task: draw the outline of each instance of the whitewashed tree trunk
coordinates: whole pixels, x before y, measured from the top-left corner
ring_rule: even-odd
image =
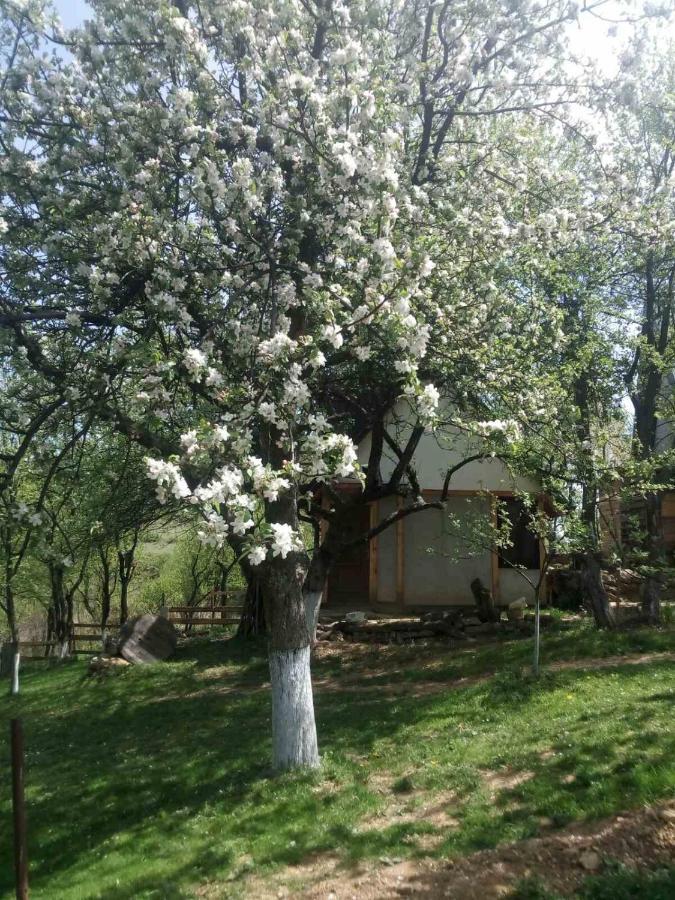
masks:
[[[293,650],[271,650],[269,659],[272,689],[273,727],[273,758],[275,769],[282,770],[299,767],[317,767],[319,763],[317,736],[314,713],[310,666],[310,646]]]
[[[274,557],[256,572],[270,638],[269,659],[272,693],[273,735],[273,763],[276,770],[319,767],[319,759],[310,670],[311,640],[304,591],[309,564],[307,553],[301,550],[284,556]],[[269,520],[287,522],[297,531],[299,527],[296,497],[290,493],[267,505]]]
[[[11,680],[11,695],[18,695],[20,688],[20,681],[19,677],[20,673],[20,649],[15,645],[12,657]]]

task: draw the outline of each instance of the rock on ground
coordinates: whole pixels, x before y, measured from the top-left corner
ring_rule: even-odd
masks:
[[[144,614],[130,620],[120,628],[119,653],[123,658],[134,664],[146,664],[164,660],[173,654],[177,645],[178,636],[174,627],[166,618],[149,614]]]

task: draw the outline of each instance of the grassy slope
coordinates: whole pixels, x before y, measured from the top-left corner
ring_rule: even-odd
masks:
[[[7,759],[7,718],[21,714],[26,732],[32,897],[37,898],[186,898],[203,883],[222,883],[222,896],[238,896],[243,873],[298,862],[313,852],[336,851],[345,859],[422,855],[422,835],[439,832],[434,854],[458,854],[536,833],[542,816],[559,823],[602,816],[670,796],[675,792],[675,738],[672,731],[675,665],[668,661],[598,670],[567,670],[546,674],[537,685],[515,673],[532,652],[530,640],[463,651],[424,653],[409,649],[368,654],[363,661],[386,660],[388,681],[412,683],[493,671],[500,673],[488,681],[446,691],[388,694],[385,687],[318,691],[316,706],[325,766],[320,774],[272,778],[266,768],[270,752],[269,693],[256,689],[267,676],[262,648],[244,650],[236,641],[200,643],[182,649],[174,661],[151,668],[126,670],[103,680],[89,679],[80,660],[48,671],[37,666],[27,672],[21,700],[0,699],[0,754]],[[577,631],[545,636],[547,660],[674,648],[673,632],[639,632],[604,637],[582,626]],[[434,800],[435,796],[461,827],[447,830],[419,818],[377,823],[376,815],[396,804],[407,810]],[[5,768],[0,796],[0,897],[11,896],[8,772]],[[354,676],[362,664],[337,658],[321,662],[315,675],[337,681]],[[485,772],[535,773],[519,786],[493,791]]]

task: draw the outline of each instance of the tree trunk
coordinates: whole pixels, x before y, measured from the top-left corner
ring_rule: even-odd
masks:
[[[652,462],[657,450],[658,420],[658,405],[663,389],[666,356],[669,352],[673,295],[673,280],[675,269],[668,282],[669,288],[663,296],[659,289],[658,268],[653,252],[649,251],[645,260],[645,297],[643,315],[642,335],[651,352],[642,354],[635,392],[631,396],[635,411],[635,433],[638,439],[640,459]],[[660,494],[652,491],[646,494],[646,544],[647,562],[642,607],[643,614],[650,625],[660,624],[663,559],[663,543]],[[650,476],[651,481],[660,481],[663,474],[656,469]]]
[[[540,672],[540,635],[541,613],[540,590],[540,585],[538,585],[535,594],[535,625],[533,651],[533,676],[538,679]]]
[[[661,597],[662,587],[659,572],[663,566],[662,551],[662,532],[660,495],[651,492],[646,499],[646,520],[648,573],[645,579],[642,603],[642,611],[647,623],[651,625],[659,625],[661,618]]]
[[[615,619],[609,604],[609,599],[602,578],[601,567],[596,554],[589,551],[582,560],[583,582],[586,598],[598,628],[611,629],[615,627]]]
[[[247,579],[247,587],[241,616],[236,636],[248,639],[266,633],[266,625],[264,609],[260,587],[255,575],[251,574]]]
[[[125,623],[128,618],[128,591],[130,582],[133,576],[134,568],[134,556],[136,541],[131,549],[126,551],[118,551],[118,574],[120,586],[120,625]]]
[[[303,594],[305,605],[305,611],[310,639],[312,646],[316,641],[316,635],[319,617],[320,608],[323,596],[323,590],[317,590],[305,589]]]
[[[661,620],[661,587],[657,577],[652,576],[648,576],[645,582],[642,603],[642,612],[648,625],[659,625]]]
[[[19,695],[19,680],[20,658],[19,633],[13,587],[13,575],[10,533],[8,529],[4,534],[3,547],[5,551],[5,571],[4,604],[11,637],[10,694]]]
[[[326,535],[322,544],[319,544],[320,536],[317,529],[315,537],[316,545],[305,580],[303,587],[303,592],[307,625],[312,646],[316,643],[316,634],[322,600],[329,570],[337,555],[334,544],[331,540],[331,534]]]
[[[18,643],[13,640],[0,645],[0,676],[9,675],[10,685],[10,695],[19,695],[20,649]]]
[[[586,601],[593,615],[597,627],[611,629],[616,625],[609,604],[609,599],[603,582],[600,561],[600,535],[598,517],[599,490],[596,466],[591,452],[584,457],[582,468],[583,477],[581,518],[587,533],[587,545],[585,551],[578,561],[583,576],[582,583]],[[592,447],[594,438],[591,423],[590,387],[595,373],[587,368],[580,373],[575,385],[575,398],[579,413],[579,422],[577,428],[577,435],[581,447],[588,445]]]
[[[299,559],[300,554],[290,553],[286,560],[274,559],[259,579],[270,636],[269,663],[272,688],[273,762],[275,769],[280,770],[302,767],[314,768],[319,766],[319,759],[310,670],[310,639],[302,587],[306,569]]]
[[[63,581],[63,569],[60,565],[50,564],[49,568],[51,585],[51,603],[48,612],[48,647],[51,655],[55,651],[59,659],[67,655],[69,647],[69,642],[73,620],[73,609],[72,594],[65,591]]]
[[[20,670],[20,651],[18,643],[12,643],[12,655],[11,682],[10,691],[11,695],[18,695],[20,690],[20,682],[19,678]]]
[[[101,615],[100,623],[103,647],[105,645],[106,631],[111,609],[110,563],[105,549],[99,547],[99,556],[101,561],[102,575],[101,584],[102,592]]]
[[[310,645],[301,648],[270,651],[270,668],[272,687],[273,729],[273,758],[274,768],[282,770],[299,767],[318,767],[319,761],[310,670]]]
[[[124,624],[128,618],[128,581],[122,580],[120,584],[120,625]]]

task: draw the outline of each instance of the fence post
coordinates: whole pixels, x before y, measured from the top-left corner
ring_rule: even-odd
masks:
[[[22,724],[20,719],[12,719],[10,724],[13,803],[14,849],[16,896],[17,900],[28,900],[28,869],[26,820],[24,790],[24,753]]]

